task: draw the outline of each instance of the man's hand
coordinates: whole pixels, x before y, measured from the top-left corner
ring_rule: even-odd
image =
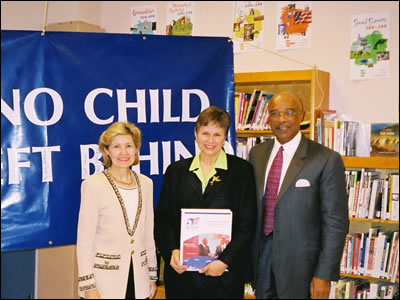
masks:
[[[327,299],[329,295],[330,289],[330,281],[328,280],[321,279],[317,277],[313,277],[310,288],[311,298],[314,299]]]
[[[172,251],[172,253],[170,263],[171,267],[179,274],[181,274],[186,271],[187,267],[188,266],[182,265],[181,266],[180,257],[180,250],[176,249]]]
[[[199,270],[199,273],[203,273],[207,276],[221,276],[227,268],[228,266],[220,260],[216,260]]]

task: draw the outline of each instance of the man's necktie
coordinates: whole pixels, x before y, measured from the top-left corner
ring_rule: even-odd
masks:
[[[274,222],[274,211],[275,205],[277,198],[282,168],[283,158],[282,151],[283,153],[283,146],[281,146],[279,150],[274,159],[269,171],[266,187],[264,195],[264,234],[266,235],[270,234],[273,230]]]

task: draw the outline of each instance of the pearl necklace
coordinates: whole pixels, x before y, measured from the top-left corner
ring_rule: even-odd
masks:
[[[134,179],[133,178],[132,173],[130,170],[129,173],[130,181],[128,182],[124,182],[126,181],[119,180],[113,176],[113,175],[110,169],[106,169],[108,170],[106,172],[112,177],[114,181],[118,183],[123,185],[130,186],[134,183]]]

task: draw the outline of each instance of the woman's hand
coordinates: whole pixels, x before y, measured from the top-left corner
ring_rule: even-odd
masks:
[[[182,265],[181,266],[180,257],[180,250],[176,249],[172,251],[172,253],[170,263],[171,267],[179,274],[181,274],[186,271],[187,267],[188,266]]]
[[[150,281],[150,293],[149,298],[151,299],[155,296],[157,289],[156,281]]]
[[[100,295],[97,289],[98,288],[96,288],[91,290],[85,291],[85,299],[100,299]]]
[[[207,276],[221,276],[224,272],[227,269],[228,265],[224,263],[220,260],[216,260],[199,270],[199,273],[203,273]]]

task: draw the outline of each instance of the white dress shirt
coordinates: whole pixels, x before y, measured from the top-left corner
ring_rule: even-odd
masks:
[[[301,132],[299,131],[297,135],[290,141],[284,144],[285,145],[280,144],[276,138],[277,137],[273,138],[275,139],[272,151],[268,161],[264,182],[264,190],[265,192],[266,183],[270,168],[275,157],[281,146],[283,146],[283,158],[282,171],[280,179],[278,194],[284,178],[290,163],[300,143],[301,139]]]

